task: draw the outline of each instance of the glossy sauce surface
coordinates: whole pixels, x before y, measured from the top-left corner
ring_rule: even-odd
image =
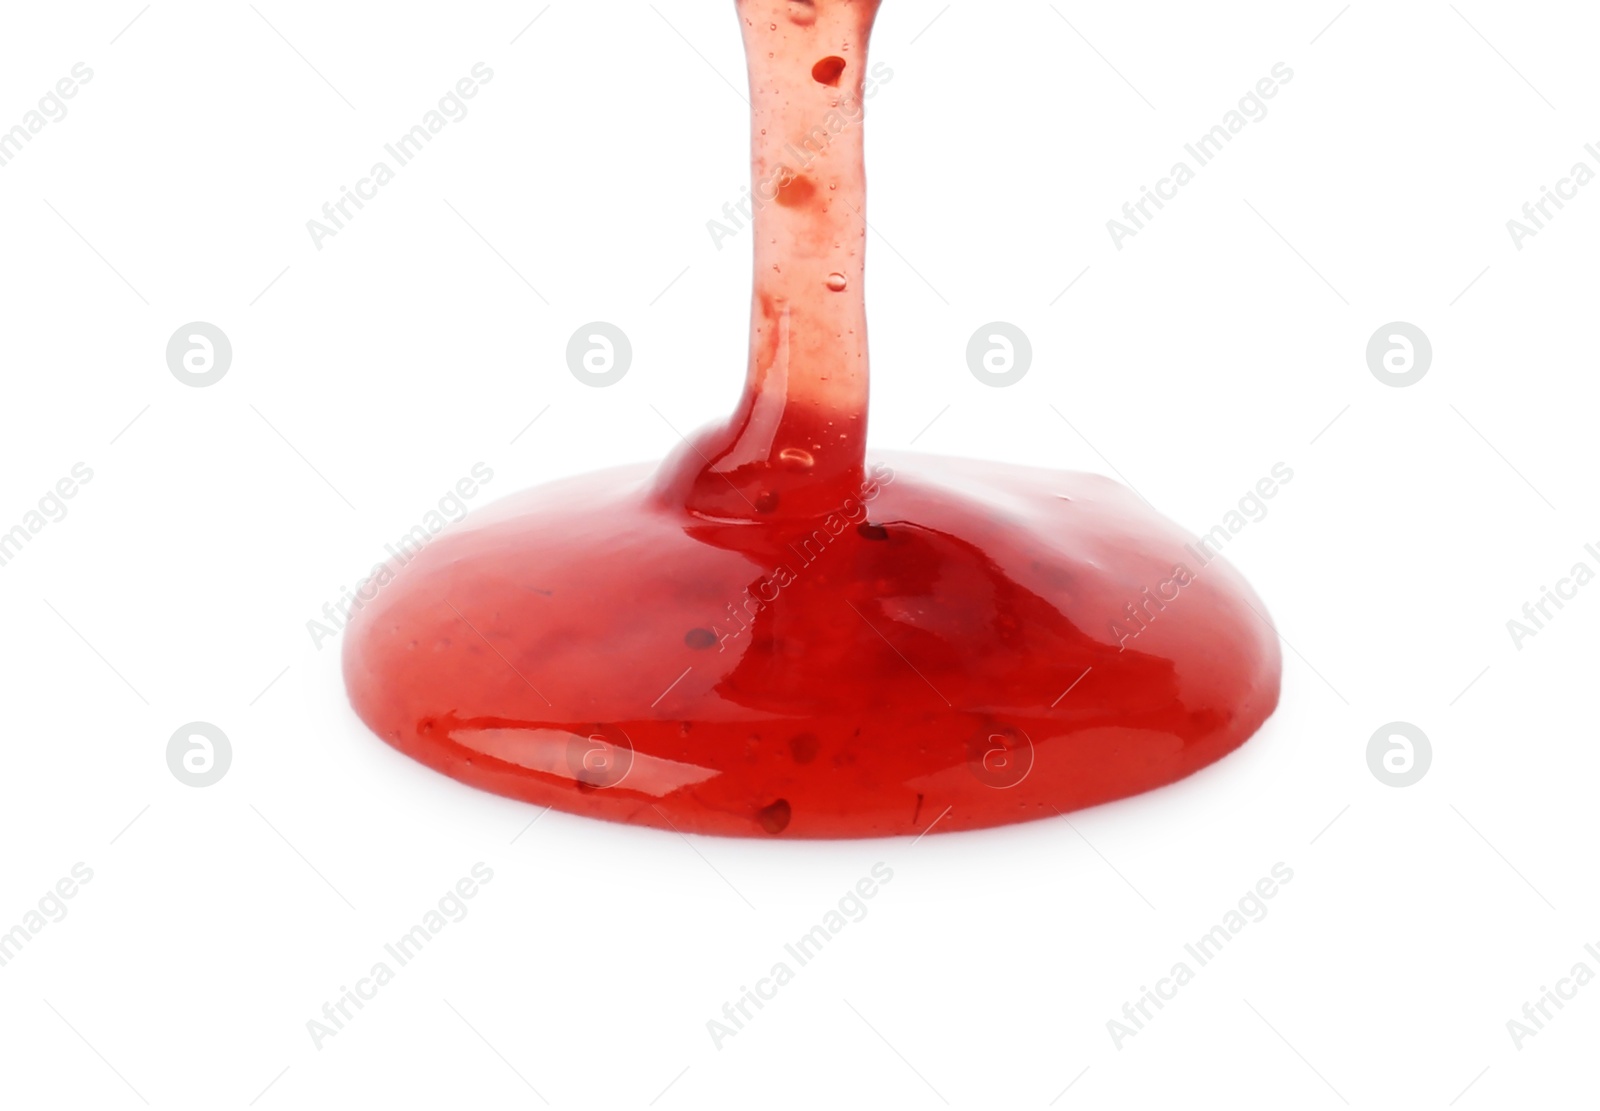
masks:
[[[856,837],[970,829],[1054,815],[1171,783],[1240,746],[1275,709],[1282,660],[1264,608],[1234,571],[1120,485],[1102,477],[909,455],[866,455],[867,380],[862,145],[867,45],[878,0],[737,0],[751,66],[755,266],[750,355],[744,395],[731,419],[690,436],[660,467],[624,467],[534,489],[477,512],[413,556],[359,608],[346,633],[344,672],[355,711],[387,743],[458,780],[508,796],[608,819],[702,833],[764,837]]]

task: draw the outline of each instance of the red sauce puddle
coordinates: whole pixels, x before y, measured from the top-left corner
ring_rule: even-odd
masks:
[[[744,397],[730,421],[698,432],[660,466],[615,469],[530,490],[475,513],[418,553],[356,615],[346,633],[344,673],[359,716],[391,746],[459,780],[503,795],[601,818],[705,834],[799,838],[864,837],[979,828],[1049,816],[1141,792],[1187,776],[1242,744],[1276,708],[1282,657],[1261,604],[1239,575],[1117,483],[1099,476],[866,451],[867,351],[863,279],[865,185],[861,133],[866,46],[879,0],[736,0],[750,57],[756,242],[751,354]]]

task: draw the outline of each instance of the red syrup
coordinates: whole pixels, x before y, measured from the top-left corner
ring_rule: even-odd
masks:
[[[879,0],[736,0],[750,63],[756,207],[752,341],[746,391],[732,419],[695,434],[659,467],[629,466],[535,488],[474,513],[412,558],[358,610],[347,631],[343,667],[353,708],[384,741],[439,771],[492,792],[594,817],[705,834],[797,838],[866,837],[981,828],[1054,815],[1170,784],[1238,748],[1276,708],[1282,659],[1260,602],[1239,575],[1113,480],[1095,476],[901,454],[866,456],[867,345],[862,291],[865,193],[860,126],[866,47]]]

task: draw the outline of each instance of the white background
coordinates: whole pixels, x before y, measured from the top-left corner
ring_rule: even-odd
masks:
[[[306,626],[480,460],[496,475],[476,504],[567,473],[664,454],[684,431],[729,410],[745,367],[749,233],[714,248],[705,225],[748,179],[742,47],[728,0],[394,4],[133,2],[6,6],[0,17],[0,126],[11,127],[78,61],[95,77],[0,173],[0,531],[12,527],[79,461],[95,476],[0,574],[7,757],[0,789],[0,931],[12,927],[80,860],[95,877],[0,974],[0,1103],[31,1107],[657,1106],[1152,1107],[1197,1100],[1238,1107],[1499,1107],[1591,1101],[1600,986],[1589,986],[1518,1050],[1505,1024],[1597,944],[1594,681],[1600,586],[1590,586],[1519,650],[1505,624],[1600,542],[1593,494],[1596,183],[1518,250],[1505,224],[1600,140],[1593,8],[1575,3],[1127,4],[886,0],[872,54],[894,70],[868,110],[874,444],[1118,474],[1188,529],[1206,531],[1280,460],[1296,477],[1226,551],[1265,599],[1286,641],[1282,708],[1240,752],[1177,786],[1071,817],[975,834],[835,844],[695,840],[549,813],[470,790],[406,760],[368,734],[344,704],[336,640],[315,648]],[[495,76],[456,121],[319,252],[305,225],[480,60]],[[880,860],[895,872],[868,911],[720,1050],[705,1027]],[[1294,80],[1145,230],[1116,250],[1105,225],[1280,61]],[[319,1050],[305,1026],[480,860],[495,877],[431,946]],[[1106,1026],[1280,860],[1294,881],[1137,1036],[1116,1046]],[[1014,321],[1032,336],[1036,365],[1016,387],[988,389],[964,365],[968,337],[989,320]],[[616,387],[588,389],[563,364],[573,329],[600,318],[628,331],[636,363]],[[233,367],[215,387],[185,387],[165,366],[167,339],[188,321],[212,321],[232,338]],[[1433,367],[1409,389],[1377,382],[1363,354],[1375,329],[1401,319],[1432,337]],[[188,788],[167,771],[168,736],[196,719],[226,731],[234,764],[216,786]],[[1428,734],[1434,762],[1415,787],[1386,787],[1367,768],[1368,737],[1398,719]]]

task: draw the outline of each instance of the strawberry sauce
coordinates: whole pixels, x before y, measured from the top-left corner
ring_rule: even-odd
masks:
[[[619,468],[536,488],[477,511],[418,553],[359,608],[346,634],[344,669],[353,708],[385,742],[458,780],[507,796],[596,817],[698,833],[761,837],[836,838],[944,832],[1047,817],[1165,785],[1218,759],[1251,736],[1276,707],[1282,659],[1263,607],[1236,572],[1117,483],[1099,476],[868,451],[862,127],[866,48],[879,0],[736,0],[751,69],[755,264],[750,356],[743,396],[732,418],[692,435],[662,465]]]

